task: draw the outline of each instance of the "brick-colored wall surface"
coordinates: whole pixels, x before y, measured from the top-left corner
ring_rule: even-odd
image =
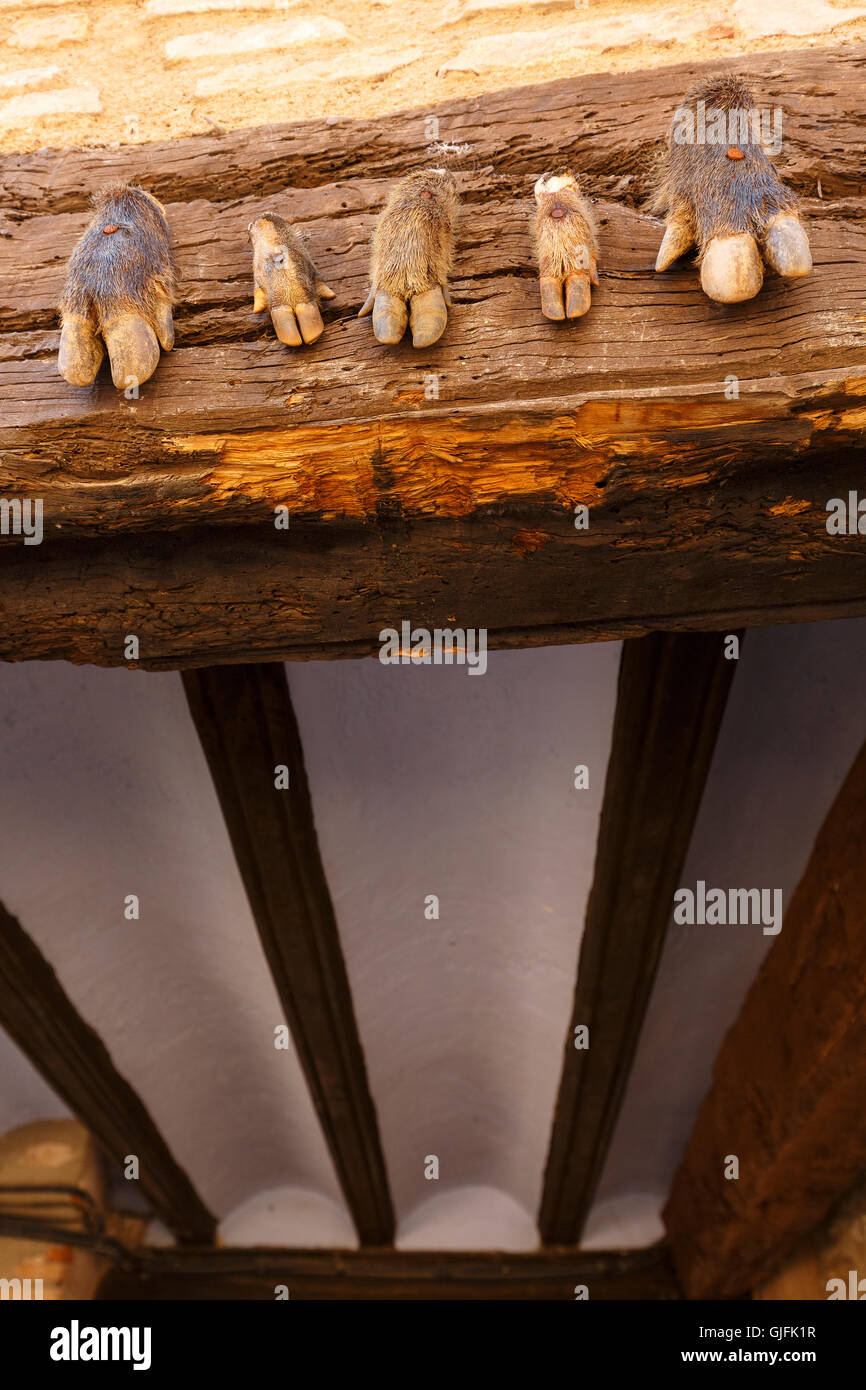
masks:
[[[728,7],[700,0],[440,0],[171,0],[0,0],[0,148],[10,150],[52,145],[115,143],[163,138],[276,121],[333,115],[371,116],[405,107],[432,107],[447,98],[587,71],[622,70],[769,49],[866,39],[866,6],[813,0],[736,0]]]

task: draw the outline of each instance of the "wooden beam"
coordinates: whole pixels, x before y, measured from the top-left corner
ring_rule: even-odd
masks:
[[[700,1110],[665,1210],[665,1220],[683,1286],[693,1298],[718,1298],[742,1295],[774,1272],[803,1235],[825,1218],[831,1207],[866,1171],[866,884],[863,862],[866,839],[866,744],[844,782],[817,837],[809,862],[784,916],[782,929],[767,955],[715,1062],[712,1087]],[[731,1154],[739,1159],[739,1178],[727,1180],[724,1169]]]
[[[373,1249],[335,1251],[275,1249],[243,1250],[222,1249],[200,1254],[176,1250],[136,1250],[137,1271],[114,1270],[106,1277],[98,1296],[109,1299],[273,1299],[275,1284],[288,1285],[290,1299],[399,1300],[467,1300],[554,1299],[575,1300],[575,1285],[586,1285],[590,1299],[675,1299],[679,1296],[668,1253],[663,1244],[644,1250],[625,1252],[576,1252],[572,1250],[506,1253],[421,1252]]]
[[[684,90],[713,64],[583,77],[443,104],[437,111],[443,137],[472,147],[460,180],[466,204],[449,330],[430,352],[382,348],[355,312],[365,293],[368,242],[375,216],[395,178],[425,157],[425,121],[417,111],[373,121],[307,122],[111,151],[37,152],[0,159],[6,235],[0,237],[0,497],[41,499],[46,537],[38,547],[0,536],[0,656],[124,664],[124,634],[139,633],[145,667],[368,652],[398,614],[425,626],[484,625],[493,646],[866,613],[866,536],[828,536],[826,502],[862,487],[866,404],[866,182],[858,152],[866,108],[862,46],[744,59],[761,100],[785,107],[782,173],[806,200],[817,272],[792,288],[769,276],[758,301],[735,307],[710,304],[691,265],[654,275],[661,224],[642,211],[655,149]],[[56,374],[56,306],[66,257],[84,225],[89,189],[118,169],[165,198],[184,280],[176,347],[133,402],[102,380],[90,391],[72,389]],[[566,158],[587,175],[602,223],[602,284],[579,328],[542,319],[526,224],[533,176]],[[301,223],[320,268],[337,292],[322,339],[292,355],[252,313],[247,224],[273,200]],[[288,507],[292,529],[274,534],[274,507]],[[589,530],[574,530],[574,506],[589,507]]]
[[[641,202],[652,173],[634,159],[665,134],[675,107],[689,86],[721,67],[716,59],[617,73],[594,73],[463,98],[367,119],[323,119],[268,124],[269,143],[263,145],[261,127],[126,146],[36,150],[0,156],[4,214],[12,231],[22,218],[85,211],[88,189],[118,178],[144,183],[166,204],[193,200],[233,202],[254,195],[270,198],[289,189],[299,194],[334,180],[344,185],[334,204],[334,216],[351,217],[357,183],[406,173],[428,157],[429,115],[437,116],[441,139],[470,145],[472,165],[491,168],[529,189],[540,168],[548,130],[563,141],[559,151],[563,164],[575,163],[599,196],[618,196],[633,207]],[[817,151],[825,161],[822,189],[824,201],[865,195],[866,189],[858,116],[863,107],[862,66],[866,46],[862,42],[725,57],[723,67],[733,64],[785,112],[783,159],[787,176],[802,194],[813,195]]]
[[[122,1168],[129,1153],[138,1155],[141,1185],[156,1212],[181,1242],[199,1244],[213,1240],[217,1224],[181,1167],[177,1164],[144,1104],[115,1067],[101,1039],[76,1010],[47,960],[17,921],[0,902],[0,1023],[53,1089],[91,1133],[114,1164]]]
[[[202,669],[183,673],[188,702],[211,772],[261,941],[348,1205],[363,1244],[385,1245],[393,1239],[394,1219],[378,1128],[334,913],[320,856],[299,732],[282,664]],[[288,790],[275,788],[276,767],[288,768]]]
[[[693,830],[736,663],[724,658],[722,635],[696,634],[684,636],[656,635],[624,644],[594,872],[580,954],[573,1015],[567,1036],[538,1222],[544,1242],[553,1245],[579,1242],[604,1162],[634,1056],[673,905],[673,897]],[[589,1048],[576,1049],[574,1029],[580,1024],[589,1027]]]
[[[540,532],[506,516],[459,523],[437,522],[422,530],[399,521],[325,536],[296,528],[288,541],[266,531],[238,535],[215,531],[184,538],[137,538],[108,542],[47,543],[24,550],[0,546],[0,660],[55,659],[157,670],[264,659],[325,659],[374,655],[382,648],[378,634],[410,615],[413,626],[486,628],[489,650],[636,637],[654,630],[697,631],[866,616],[866,536],[820,537],[815,516],[821,496],[842,496],[862,485],[865,464],[855,450],[837,458],[832,479],[821,473],[798,481],[797,492],[814,495],[814,508],[797,518],[768,523],[765,508],[771,497],[740,494],[732,526],[707,495],[685,502],[672,494],[642,511],[636,497],[626,516],[593,516],[593,538],[575,530],[570,514]],[[126,633],[139,636],[139,661],[126,661]],[[791,479],[777,476],[776,497],[790,494]]]

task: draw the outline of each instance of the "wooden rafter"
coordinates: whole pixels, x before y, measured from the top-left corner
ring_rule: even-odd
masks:
[[[832,51],[753,55],[742,62],[761,98],[786,112],[782,174],[805,200],[817,271],[792,288],[769,276],[758,302],[713,306],[700,291],[694,266],[653,273],[662,225],[644,211],[656,147],[683,92],[713,64],[581,77],[449,103],[437,109],[442,138],[470,146],[453,312],[443,341],[430,351],[382,348],[355,312],[365,296],[369,232],[393,179],[426,158],[425,109],[370,121],[306,122],[108,151],[37,152],[0,159],[4,235],[0,239],[0,496],[42,499],[46,539],[38,547],[0,536],[0,656],[125,664],[124,634],[137,634],[144,668],[366,653],[399,614],[422,626],[483,626],[493,647],[838,617],[866,613],[866,537],[827,535],[826,502],[862,488],[866,347],[866,190],[859,150],[866,111],[862,46]],[[56,373],[56,305],[66,257],[85,223],[90,188],[117,173],[140,180],[166,202],[184,280],[176,346],[135,401],[124,401],[104,378],[92,391],[69,387]],[[543,320],[526,226],[534,177],[566,160],[585,175],[602,220],[602,280],[589,316],[576,327]],[[291,354],[252,313],[248,220],[272,204],[298,221],[336,297],[319,343]],[[274,508],[288,507],[292,529],[275,533]],[[589,507],[589,529],[575,530],[574,506]]]
[[[712,1087],[702,1106],[665,1209],[665,1220],[683,1287],[694,1299],[744,1295],[777,1269],[799,1238],[824,1219],[832,1206],[866,1172],[866,1008],[866,748],[864,744],[817,836],[809,862],[784,916],[782,930],[771,947],[715,1062]],[[729,1176],[732,1156],[738,1160],[738,1177]]]
[[[581,947],[573,1014],[567,1038],[547,1162],[539,1220],[543,1240],[551,1246],[579,1241],[615,1125],[672,910],[673,896],[692,833],[736,662],[725,659],[721,634],[655,635],[624,644],[594,872]],[[574,1030],[580,1024],[589,1028],[589,1047],[576,1048]]]
[[[182,1168],[178,1165],[140,1098],[116,1069],[101,1039],[81,1016],[57,979],[55,972],[17,920],[0,903],[0,1023],[50,1085],[97,1140],[114,1164],[122,1168],[129,1154],[138,1156],[141,1186],[160,1217],[181,1242],[199,1244],[212,1241],[217,1225]]]
[[[666,1247],[659,1245],[646,1250],[627,1252],[576,1252],[572,1250],[549,1250],[542,1252],[426,1252],[373,1249],[336,1251],[275,1249],[221,1250],[201,1253],[165,1250],[137,1251],[139,1267],[136,1271],[114,1270],[106,1277],[99,1296],[108,1299],[273,1299],[276,1284],[287,1286],[290,1299],[498,1300],[505,1299],[575,1299],[577,1285],[585,1285],[590,1299],[676,1299],[679,1295]]]
[[[206,668],[183,673],[190,710],[206,756],[261,941],[345,1197],[363,1244],[384,1245],[393,1239],[394,1219],[383,1155],[335,917],[320,856],[300,737],[282,664]],[[276,767],[288,768],[288,790],[276,789]]]

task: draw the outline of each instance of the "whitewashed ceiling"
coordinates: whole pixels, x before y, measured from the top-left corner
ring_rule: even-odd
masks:
[[[301,663],[288,671],[303,740],[321,848],[336,910],[399,1222],[398,1241],[407,1246],[530,1248],[571,1000],[609,748],[619,650],[618,643],[492,653],[483,678],[459,668],[387,668],[374,661]],[[40,663],[0,668],[0,896],[40,946],[84,1017],[96,1028],[233,1243],[353,1245],[352,1229],[294,1052],[275,1051],[272,1030],[282,1019],[178,677]],[[866,621],[754,630],[744,648],[682,881],[794,888],[823,817],[865,735]],[[711,1061],[772,938],[748,927],[672,927],[587,1238],[590,1245],[643,1244],[659,1235],[659,1208],[710,1076]],[[66,1111],[10,1042],[0,1036],[0,1129]],[[124,920],[123,899],[134,892],[142,902],[139,922]],[[573,768],[590,767],[590,790],[574,790]],[[425,1158],[439,1158],[439,1182],[425,1180]],[[429,894],[439,896],[439,920],[424,917]]]

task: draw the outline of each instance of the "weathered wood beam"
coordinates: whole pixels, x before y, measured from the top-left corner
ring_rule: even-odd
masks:
[[[128,1082],[118,1073],[104,1044],[75,1008],[46,959],[18,922],[0,902],[0,1023],[36,1068],[98,1142],[113,1163],[122,1169],[129,1154],[139,1158],[141,1186],[157,1213],[181,1242],[199,1244],[213,1240],[217,1223],[174,1158],[146,1108]]]
[[[548,1250],[541,1253],[455,1252],[414,1252],[374,1249],[336,1251],[275,1249],[221,1250],[198,1253],[175,1250],[136,1250],[137,1272],[114,1270],[106,1276],[98,1296],[107,1299],[273,1299],[275,1284],[288,1285],[290,1299],[397,1300],[519,1300],[556,1299],[575,1300],[575,1285],[586,1285],[590,1299],[677,1299],[679,1295],[666,1247],[659,1245],[645,1250],[626,1252],[576,1252],[572,1250]]]
[[[682,94],[704,74],[733,68],[749,76],[772,104],[784,107],[784,160],[788,176],[802,193],[815,193],[815,158],[820,148],[824,199],[866,194],[859,115],[863,101],[863,43],[782,50],[619,73],[597,73],[518,87],[363,120],[329,119],[270,124],[265,142],[260,128],[111,148],[45,149],[0,157],[0,198],[7,219],[84,210],[89,188],[117,178],[145,182],[163,202],[233,200],[350,181],[336,207],[351,212],[355,181],[393,177],[429,158],[429,116],[438,117],[440,139],[470,145],[471,163],[525,181],[541,172],[548,128],[561,136],[560,162],[576,164],[600,193],[640,201],[652,171],[643,155],[665,130]]]
[[[184,536],[0,547],[0,660],[53,659],[165,669],[250,660],[315,659],[376,654],[379,632],[409,616],[414,626],[486,628],[490,649],[639,636],[651,630],[712,630],[866,615],[866,536],[827,536],[821,499],[863,486],[864,463],[855,450],[838,456],[832,470],[799,475],[795,491],[810,504],[798,515],[786,510],[795,464],[770,478],[756,466],[744,488],[697,484],[694,494],[634,497],[625,511],[595,509],[588,532],[575,531],[570,512],[551,517],[486,516],[472,521],[430,521],[423,529],[395,516],[369,527],[308,530],[300,526],[277,536],[272,527]],[[139,662],[126,662],[125,634],[140,639]]]
[[[801,1237],[825,1218],[831,1207],[866,1171],[866,877],[862,868],[866,835],[866,749],[863,745],[817,837],[809,862],[784,916],[782,929],[767,955],[715,1062],[712,1087],[701,1108],[664,1212],[676,1264],[686,1293],[695,1299],[740,1296],[776,1271]],[[729,1155],[739,1160],[739,1178],[724,1177]]]
[[[858,144],[866,110],[861,47],[748,58],[760,100],[785,107],[781,172],[806,200],[817,273],[792,288],[769,276],[759,299],[742,306],[711,305],[689,265],[657,277],[652,268],[662,226],[642,211],[655,151],[677,99],[707,65],[581,78],[441,106],[440,136],[470,144],[453,312],[443,342],[427,352],[382,348],[354,313],[365,292],[369,231],[393,178],[424,156],[424,119],[415,111],[372,122],[308,123],[110,151],[39,152],[0,160],[6,234],[0,240],[0,496],[41,498],[46,539],[38,547],[0,536],[0,656],[123,664],[123,633],[143,631],[142,664],[153,669],[205,662],[358,654],[400,615],[427,626],[486,626],[492,646],[866,613],[866,537],[826,534],[826,501],[862,487],[866,409],[866,186]],[[88,191],[117,165],[165,197],[184,281],[176,345],[136,401],[125,401],[103,378],[93,390],[72,389],[56,374],[56,305],[66,257],[84,225]],[[542,319],[526,224],[533,174],[566,157],[587,173],[600,202],[604,274],[591,314],[576,327]],[[302,225],[321,269],[337,292],[323,337],[312,348],[290,354],[252,313],[247,221],[275,200]],[[274,534],[274,507],[288,507],[292,529]],[[589,507],[589,530],[574,530],[575,505]]]
[[[384,1245],[393,1239],[394,1219],[383,1155],[335,917],[321,860],[299,733],[282,664],[204,668],[183,673],[189,706],[210,770],[261,941],[348,1205],[363,1244]],[[277,767],[288,769],[288,790],[276,789]]]
[[[538,1223],[545,1244],[575,1244],[581,1237],[621,1104],[673,906],[673,897],[698,811],[736,662],[725,659],[723,638],[714,634],[656,635],[624,644],[594,872],[580,953],[573,1014],[566,1041]],[[575,1047],[575,1027],[588,1026],[588,1047]]]

